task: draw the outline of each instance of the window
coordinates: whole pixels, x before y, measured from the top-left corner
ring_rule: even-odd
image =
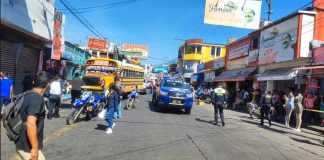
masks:
[[[217,47],[216,54],[216,55],[218,58],[221,54],[221,47]]]
[[[211,54],[214,58],[215,54],[215,46],[212,46],[211,50]]]
[[[195,53],[200,54],[201,54],[201,51],[202,47],[200,46],[196,46],[197,52]]]
[[[185,54],[191,54],[195,53],[195,46],[186,46],[185,50]]]
[[[254,38],[252,41],[251,46],[251,50],[254,50],[259,48],[259,38]]]

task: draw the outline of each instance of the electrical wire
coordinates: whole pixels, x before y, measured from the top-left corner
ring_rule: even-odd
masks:
[[[111,8],[124,5],[126,5],[139,1],[137,0],[122,0],[124,1],[112,2],[109,3],[98,5],[86,7],[77,8],[73,10],[75,12],[73,13],[80,14],[87,13],[96,11],[103,10],[111,9]],[[68,11],[65,9],[59,9],[60,11],[64,12]]]
[[[100,38],[105,38],[92,24],[85,18],[84,17],[79,15],[74,12],[75,9],[69,4],[64,0],[60,0],[60,1],[63,5],[77,20],[86,28],[92,33],[96,36]]]

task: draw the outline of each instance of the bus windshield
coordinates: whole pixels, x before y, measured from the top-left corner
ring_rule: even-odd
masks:
[[[99,73],[107,74],[111,73],[116,72],[116,63],[112,61],[102,60],[91,60],[87,61],[86,69],[86,73],[92,72]]]

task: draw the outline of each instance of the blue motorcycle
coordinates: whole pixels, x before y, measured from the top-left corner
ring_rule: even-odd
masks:
[[[67,125],[69,125],[75,123],[80,119],[81,115],[85,115],[85,120],[91,120],[91,118],[96,116],[101,110],[103,110],[106,104],[104,95],[97,92],[85,91],[82,94],[80,99],[76,99],[74,103],[73,104],[72,112],[67,116],[66,121]]]

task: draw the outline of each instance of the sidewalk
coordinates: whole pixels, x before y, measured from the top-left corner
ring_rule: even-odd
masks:
[[[286,128],[285,125],[279,123],[273,122],[271,127],[268,127],[268,122],[269,121],[265,120],[265,126],[259,126],[260,119],[251,119],[247,113],[236,112],[236,111],[226,109],[224,111],[225,117],[225,121],[229,123],[224,127],[230,127],[231,123],[233,124],[238,123],[243,126],[244,124],[244,128],[254,130],[257,132],[259,132],[266,138],[270,140],[278,142],[278,144],[289,145],[294,145],[301,149],[316,155],[324,156],[324,147],[323,143],[324,139],[324,128],[317,126],[309,126],[310,129],[302,128],[302,132],[298,132],[291,128]],[[197,106],[197,107],[208,110],[213,113],[213,106],[207,104]]]

